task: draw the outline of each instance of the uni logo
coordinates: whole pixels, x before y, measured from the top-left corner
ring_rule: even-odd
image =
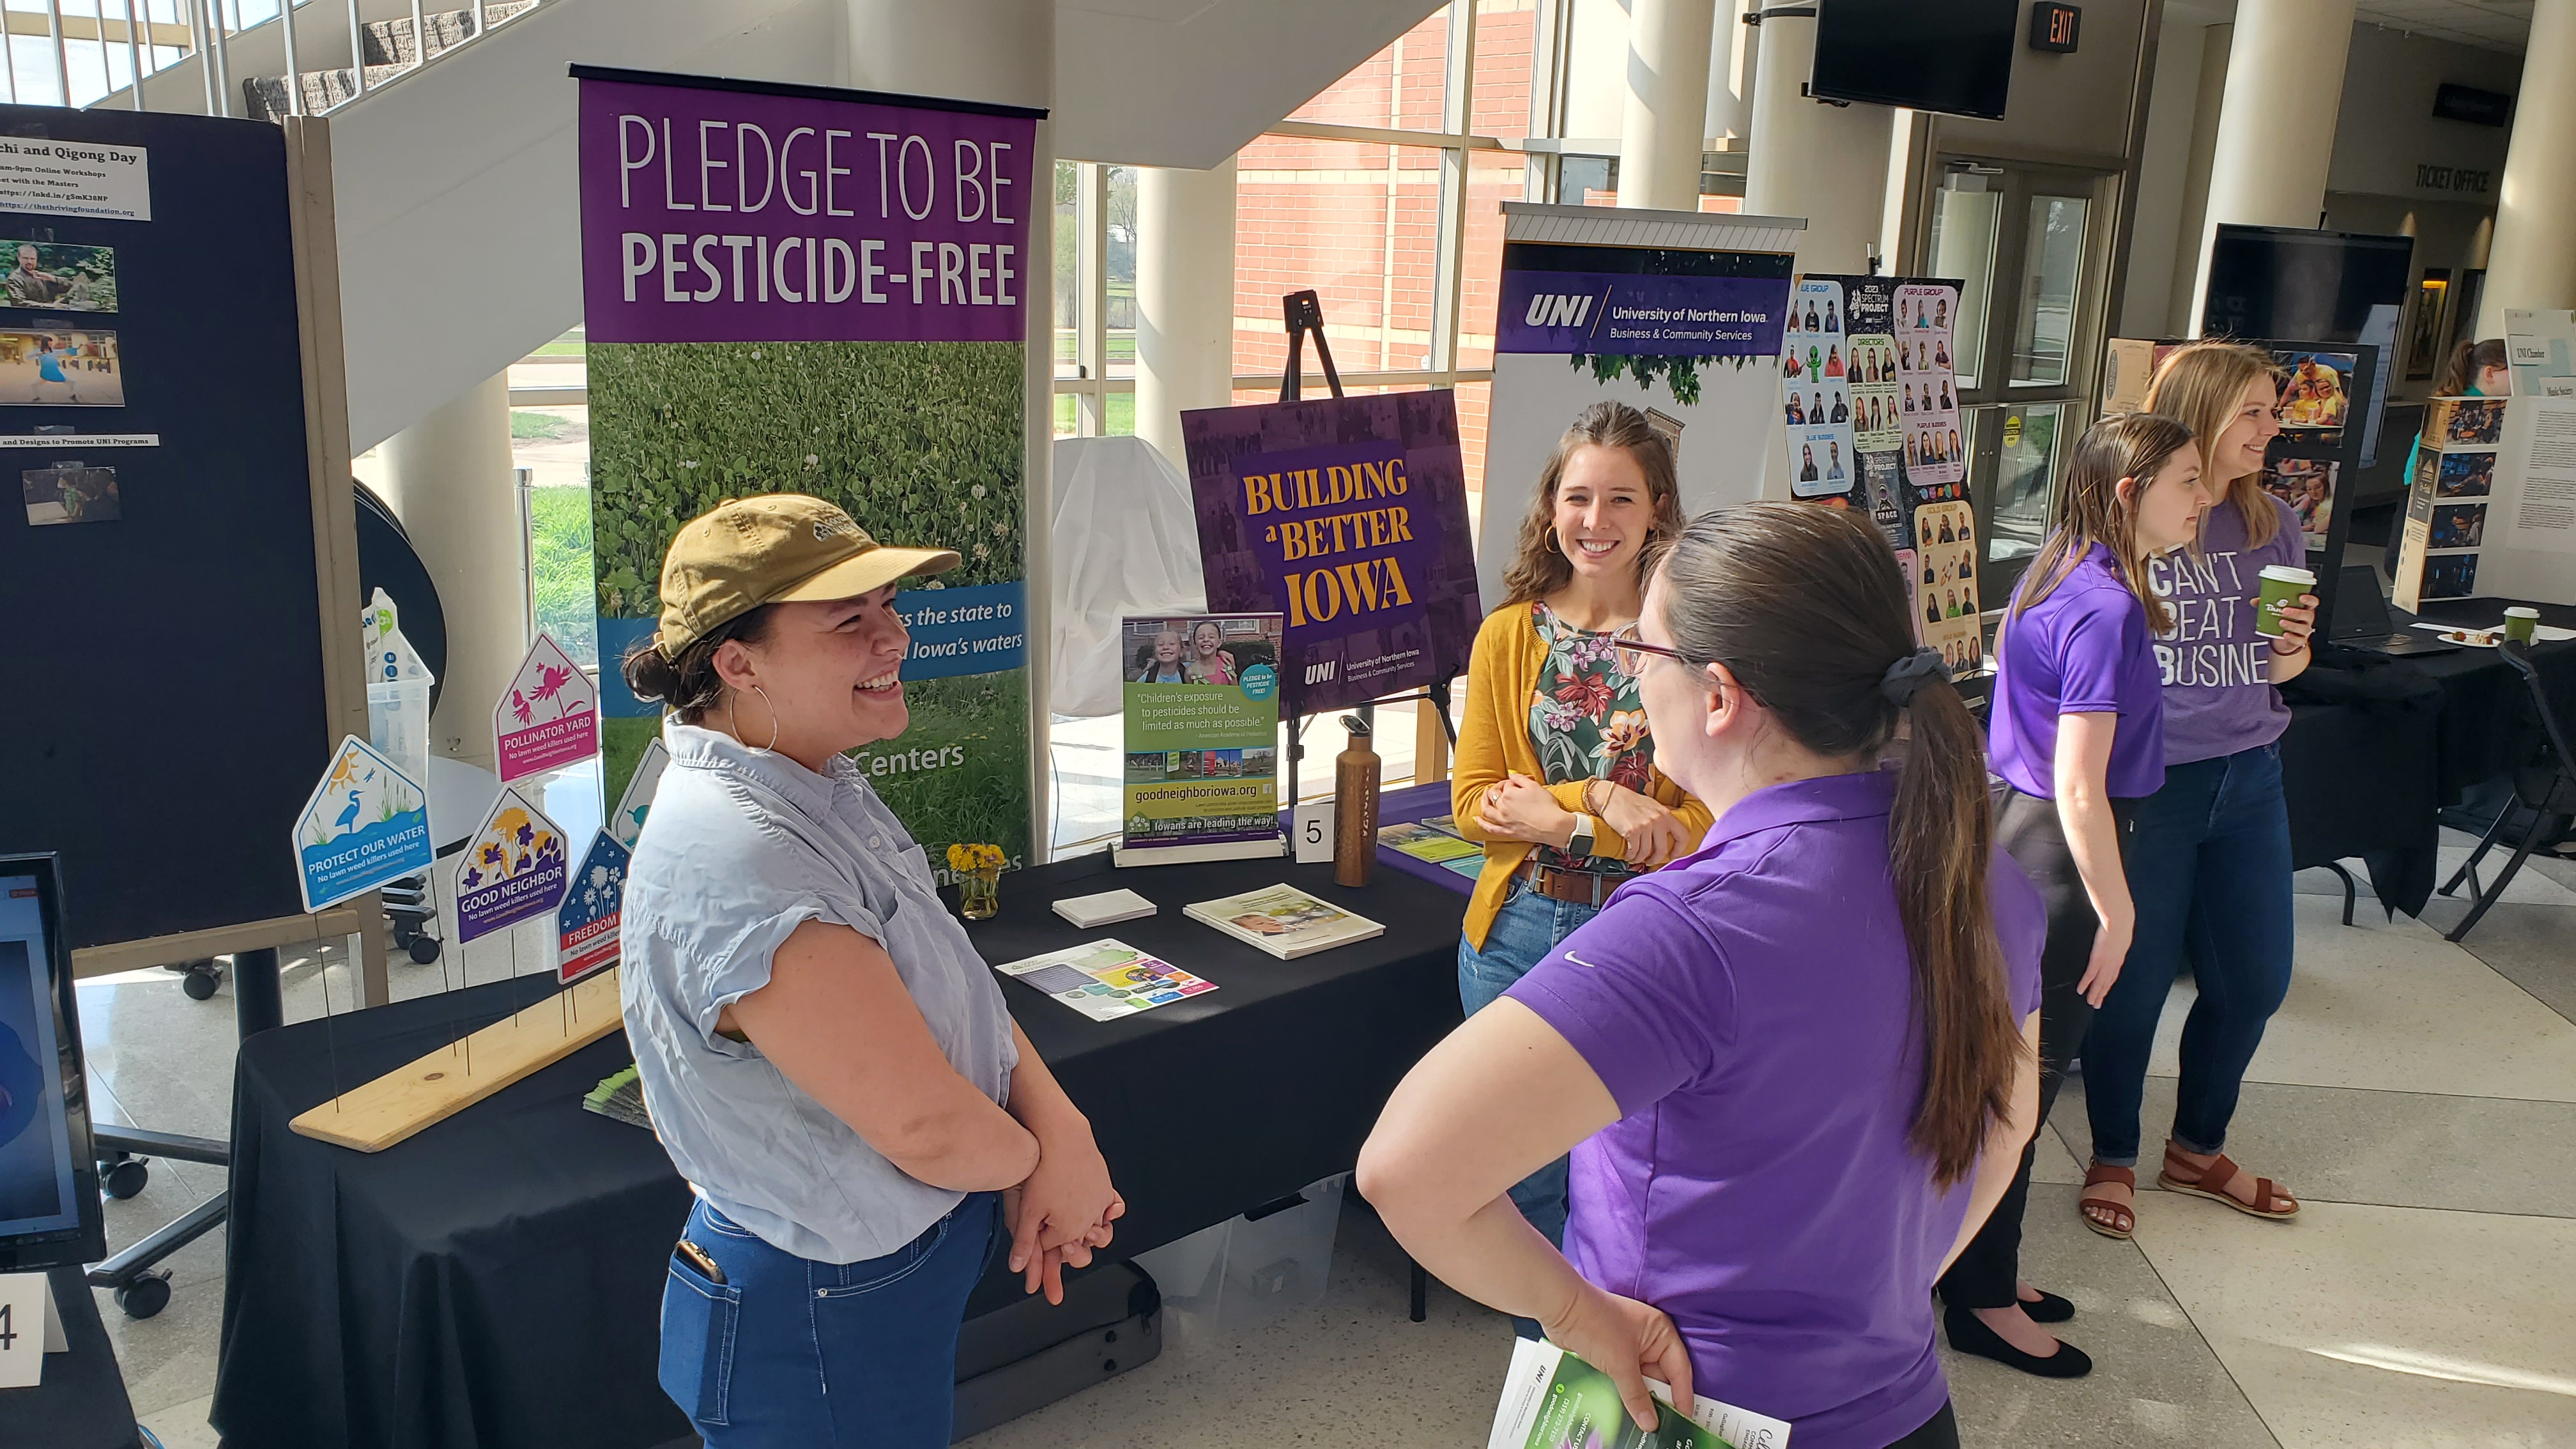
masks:
[[[1532,297],[1525,319],[1526,325],[1537,327],[1581,327],[1594,300],[1590,295],[1541,294]]]
[[[1311,685],[1331,681],[1336,677],[1338,670],[1338,661],[1329,661],[1309,664],[1305,671],[1305,683]]]

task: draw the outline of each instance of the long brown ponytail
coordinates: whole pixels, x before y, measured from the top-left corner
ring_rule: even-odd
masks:
[[[1909,724],[1890,828],[1890,871],[1914,969],[1914,1007],[1921,1038],[1922,1095],[1909,1136],[1944,1189],[1972,1172],[1990,1126],[2004,1116],[2022,1041],[2012,1014],[1986,886],[1993,836],[1982,735],[1955,689],[1937,674],[1905,695],[1889,685],[1891,670],[1917,656],[1897,560],[1881,535],[1846,512],[1797,503],[1753,503],[1696,517],[1682,530],[1663,558],[1665,626],[1677,649],[1694,661],[1724,663],[1792,738],[1816,753],[1837,757],[1878,752]]]

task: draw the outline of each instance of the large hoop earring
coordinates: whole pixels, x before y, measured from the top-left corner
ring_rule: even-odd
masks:
[[[1557,531],[1551,524],[1546,527],[1545,540],[1548,548],[1552,551],[1563,552]]]
[[[762,687],[754,685],[753,690],[763,699],[764,705],[772,715],[773,723],[772,739],[767,746],[753,747],[741,736],[737,718],[732,701],[727,701],[727,713],[729,730],[737,740],[747,748],[752,748],[764,753],[774,753],[779,734],[779,718]]]

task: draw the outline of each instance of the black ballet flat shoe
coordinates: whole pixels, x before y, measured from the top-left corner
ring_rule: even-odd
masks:
[[[2032,1321],[2042,1324],[2052,1324],[2071,1320],[2075,1312],[2074,1305],[2063,1297],[2042,1291],[2038,1299],[2020,1301],[2020,1306]]]
[[[2074,1345],[2061,1341],[2056,1352],[2043,1358],[2020,1351],[1964,1308],[1953,1306],[1945,1311],[1945,1327],[1950,1345],[1959,1352],[1985,1357],[2034,1376],[2049,1378],[2076,1378],[2090,1373],[2092,1360]]]

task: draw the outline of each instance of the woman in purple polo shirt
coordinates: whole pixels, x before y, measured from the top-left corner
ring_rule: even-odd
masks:
[[[2208,342],[2177,349],[2157,368],[2146,405],[2191,427],[2206,454],[2201,487],[2211,500],[2195,550],[2150,565],[2149,582],[2175,613],[2156,644],[2163,684],[2165,785],[2138,808],[2127,880],[2141,911],[2129,965],[2096,1016],[2083,1056],[2094,1154],[2078,1209],[2094,1232],[2125,1240],[2133,1231],[2143,1085],[2158,1022],[2188,945],[2197,991],[2182,1034],[2174,1116],[2158,1174],[2160,1185],[2276,1222],[2297,1214],[2297,1200],[2272,1180],[2243,1174],[2222,1152],[2245,1072],[2289,985],[2293,957],[2292,860],[2278,743],[2291,718],[2277,687],[2309,665],[2315,597],[2282,611],[2283,634],[2271,639],[2254,632],[2258,575],[2267,564],[2306,565],[2301,529],[2291,507],[2259,487],[2267,444],[2278,434],[2276,364],[2268,352],[2241,344]]]
[[[2199,459],[2188,428],[2165,417],[2126,413],[2097,421],[2078,441],[2052,510],[2052,530],[2025,574],[1998,641],[1989,746],[1992,768],[2003,781],[1996,803],[1997,836],[2048,904],[2039,1039],[2041,1077],[2038,1118],[2044,1124],[2068,1060],[2123,966],[2137,921],[2122,867],[2123,836],[2133,805],[2163,784],[2162,702],[2150,631],[2169,627],[2170,611],[2147,587],[2150,561],[2190,541],[2204,500],[2197,485]],[[2008,1194],[1940,1284],[1951,1346],[2044,1377],[2075,1377],[2090,1371],[2090,1358],[2038,1326],[2072,1317],[2072,1305],[2052,1295],[2023,1296],[2016,1260],[2034,1148],[2025,1149]]]
[[[1793,1423],[1798,1449],[1930,1449],[1959,1443],[1934,1340],[1930,1285],[2004,1191],[2037,1112],[2036,1011],[2043,907],[2026,879],[1994,848],[1979,735],[1934,651],[1916,648],[1896,562],[1881,536],[1843,511],[1760,502],[1700,517],[1682,531],[1652,578],[1640,619],[1617,639],[1658,741],[1658,765],[1717,816],[1698,851],[1621,887],[1604,909],[1427,1056],[1400,1085],[1360,1157],[1359,1185],[1415,1259],[1461,1291],[1505,1312],[1539,1320],[1550,1338],[1611,1374],[1639,1424],[1654,1422],[1643,1376],[1662,1378],[1686,1412],[1694,1391]],[[1507,1188],[1571,1148],[1571,1216],[1561,1254],[1514,1209]],[[1898,769],[1878,765],[1902,722],[1911,736]]]

